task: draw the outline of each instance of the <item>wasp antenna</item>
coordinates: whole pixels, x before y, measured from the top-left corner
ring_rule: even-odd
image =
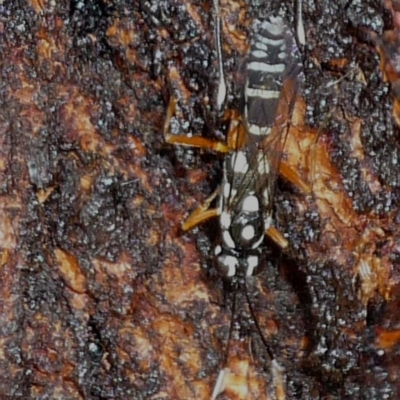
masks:
[[[226,97],[226,86],[224,73],[223,66],[222,52],[221,39],[221,20],[219,8],[219,0],[214,0],[215,25],[215,35],[217,55],[218,61],[219,77],[219,81],[217,99],[217,106],[220,111],[221,109]]]
[[[302,0],[297,0],[297,13],[296,11],[297,27],[296,27],[298,43],[303,46],[305,46],[306,42],[305,32],[304,27],[302,13]]]
[[[272,362],[271,367],[274,385],[275,392],[275,396],[274,397],[278,400],[284,400],[285,398],[285,379],[284,368],[275,360],[277,359],[273,359]]]
[[[221,369],[218,375],[218,377],[212,393],[211,400],[215,400],[217,396],[223,392],[226,388],[226,382],[231,372],[230,367],[226,367]],[[234,326],[235,317],[236,313],[236,309],[237,291],[233,292],[232,305],[231,311],[232,313],[228,335],[224,358],[223,365],[226,366],[228,361],[230,347],[230,343]]]
[[[226,377],[230,374],[231,370],[229,368],[225,368],[221,370],[220,371],[217,380],[212,393],[211,400],[215,400],[218,396],[220,394],[225,390],[226,386]]]
[[[253,317],[253,320],[257,331],[267,353],[269,358],[273,361],[275,360],[274,354],[273,353],[269,345],[267,340],[264,335],[256,317],[252,304],[251,300],[249,296],[248,290],[246,282],[245,281],[244,287],[245,285],[245,291],[246,301],[247,301],[250,312],[250,313]]]

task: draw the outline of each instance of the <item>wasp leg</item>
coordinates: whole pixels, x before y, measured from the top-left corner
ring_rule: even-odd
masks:
[[[200,148],[214,151],[218,152],[225,153],[229,152],[230,150],[224,143],[220,142],[213,141],[209,139],[197,136],[195,137],[190,137],[177,135],[173,135],[167,134],[169,135],[165,135],[166,142],[170,144],[176,144],[180,145]]]
[[[247,136],[246,130],[242,122],[240,114],[235,110],[231,110],[227,109],[224,114],[223,121],[230,121],[229,131],[227,137],[227,147],[233,151],[238,150],[244,146],[246,142]]]
[[[282,176],[292,183],[297,187],[304,193],[307,194],[311,193],[311,189],[308,183],[305,182],[300,176],[297,172],[290,167],[283,161],[281,161],[279,169]]]
[[[224,112],[224,114],[221,119],[225,122],[225,121],[236,120],[240,120],[241,116],[241,115],[239,112],[239,111],[232,109],[226,109]]]
[[[168,106],[166,118],[164,124],[164,133],[165,141],[170,144],[176,144],[180,145],[200,148],[210,150],[216,151],[217,152],[226,153],[230,151],[229,147],[223,143],[218,141],[214,141],[209,139],[198,136],[190,137],[183,135],[173,135],[169,133],[170,122],[175,111],[177,100],[172,97]]]
[[[204,202],[204,203],[191,213],[187,219],[183,222],[182,227],[182,231],[187,231],[192,229],[198,225],[212,218],[220,215],[220,210],[217,208],[209,209],[212,202],[220,193],[220,188],[217,188]]]
[[[218,209],[202,210],[202,206],[201,206],[193,212],[185,221],[182,225],[182,229],[185,231],[191,230],[192,229],[198,225],[212,218],[219,216],[220,213]]]
[[[275,227],[271,227],[266,230],[265,234],[271,238],[275,243],[283,249],[285,249],[287,248],[289,244],[288,242],[283,236],[279,230],[278,231]]]

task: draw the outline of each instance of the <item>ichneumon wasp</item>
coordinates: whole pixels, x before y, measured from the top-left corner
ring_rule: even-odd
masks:
[[[299,60],[299,53],[294,34],[281,15],[274,15],[259,22],[246,62],[242,108],[239,112],[226,113],[232,122],[227,135],[226,143],[198,136],[191,137],[169,133],[170,122],[176,110],[177,101],[173,96],[170,100],[164,127],[165,142],[172,144],[195,147],[224,154],[222,183],[182,224],[183,231],[188,231],[212,218],[218,218],[220,230],[220,242],[214,247],[215,266],[219,274],[230,282],[233,288],[244,287],[248,304],[251,312],[251,303],[247,294],[246,279],[257,274],[265,261],[263,241],[266,235],[282,248],[288,247],[288,242],[280,232],[273,226],[273,212],[274,190],[278,174],[282,175],[306,193],[310,191],[308,184],[302,180],[298,173],[292,170],[282,157],[297,96],[302,66]],[[216,12],[217,47],[221,78],[218,95],[218,108],[222,104],[225,93],[219,32],[220,24],[217,0],[213,0]],[[255,320],[258,331],[272,361],[272,372],[276,377],[276,393],[283,384],[282,371]],[[213,400],[224,390],[226,377],[230,370],[226,368],[221,370],[212,395]],[[236,291],[234,291],[233,312],[235,307]]]

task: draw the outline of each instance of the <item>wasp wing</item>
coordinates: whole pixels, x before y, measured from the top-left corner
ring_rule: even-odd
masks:
[[[284,80],[275,121],[270,134],[266,138],[259,146],[259,150],[263,155],[259,161],[258,169],[261,171],[263,165],[268,165],[268,174],[260,174],[258,186],[267,188],[269,197],[272,200],[276,181],[278,175],[286,141],[290,128],[294,106],[298,91],[298,79],[288,78]],[[267,203],[271,206],[271,202]]]
[[[244,88],[244,103],[241,123],[245,133],[246,139],[242,140],[242,135],[236,135],[244,145],[238,144],[237,148],[244,153],[247,163],[243,165],[244,170],[238,172],[229,178],[235,183],[231,186],[239,189],[228,201],[228,207],[233,210],[249,192],[265,193],[264,207],[271,209],[274,188],[290,124],[292,113],[297,95],[301,66],[299,59],[299,53],[294,36],[281,17],[270,17],[270,19],[261,23],[248,57],[246,72],[247,76]]]

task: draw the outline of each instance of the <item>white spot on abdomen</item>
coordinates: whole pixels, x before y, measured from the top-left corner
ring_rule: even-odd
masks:
[[[275,98],[276,99],[280,97],[280,91],[271,90],[255,89],[248,87],[246,87],[245,93],[247,97],[258,97],[263,99],[267,99],[267,100]]]
[[[276,36],[280,35],[284,32],[285,28],[282,17],[272,17],[271,16],[270,21],[264,21],[261,26],[261,27],[266,30],[271,34]]]
[[[247,69],[257,71],[271,73],[280,73],[284,72],[285,68],[285,64],[273,64],[271,65],[267,63],[265,63],[253,61],[248,64]]]
[[[251,56],[252,56],[256,58],[267,58],[268,56],[267,52],[260,50],[256,50],[251,52]]]
[[[281,46],[283,43],[284,45],[284,39],[272,39],[265,37],[260,37],[262,36],[258,37],[256,42],[255,43],[255,47],[256,47],[262,50],[267,51],[268,49],[268,45],[276,47]]]

